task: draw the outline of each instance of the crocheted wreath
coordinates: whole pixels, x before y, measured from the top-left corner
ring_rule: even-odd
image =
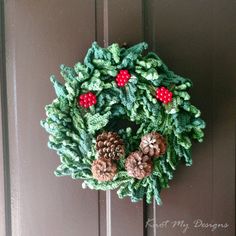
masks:
[[[187,91],[193,85],[190,80],[177,75],[170,71],[160,58],[154,53],[148,53],[142,57],[142,53],[147,47],[147,43],[141,43],[129,48],[120,48],[118,44],[113,44],[106,48],[101,48],[95,41],[88,51],[83,63],[77,63],[73,68],[61,65],[61,74],[65,80],[65,85],[61,84],[53,75],[50,79],[54,86],[57,97],[52,103],[45,107],[47,118],[40,123],[50,135],[48,144],[49,148],[56,150],[60,158],[61,164],[54,173],[58,176],[70,176],[74,179],[84,179],[82,186],[97,190],[109,190],[118,188],[117,194],[121,198],[129,196],[133,202],[146,198],[146,203],[151,203],[153,195],[157,204],[161,204],[160,191],[168,187],[168,183],[173,177],[174,172],[183,159],[187,167],[193,164],[190,151],[192,138],[201,142],[204,135],[202,130],[206,125],[200,117],[200,111],[190,103],[190,96]]]

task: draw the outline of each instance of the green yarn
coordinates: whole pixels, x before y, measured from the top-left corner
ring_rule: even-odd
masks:
[[[83,187],[99,190],[118,189],[117,193],[120,198],[128,196],[134,203],[146,197],[147,203],[151,203],[154,196],[157,204],[161,204],[160,191],[168,187],[168,183],[173,177],[174,172],[182,160],[188,166],[192,165],[191,148],[193,139],[202,142],[204,134],[205,123],[200,117],[200,111],[190,103],[190,96],[188,91],[192,84],[190,80],[174,74],[155,53],[148,53],[142,57],[142,53],[147,47],[147,43],[140,43],[127,49],[120,48],[118,44],[113,44],[107,48],[102,48],[95,41],[88,51],[83,63],[78,62],[73,68],[63,65],[59,68],[66,84],[61,84],[54,75],[50,78],[55,90],[57,97],[51,104],[45,107],[47,118],[40,123],[49,134],[48,146],[56,151],[60,158],[61,163],[55,171],[56,176],[70,176],[74,179],[84,179]],[[118,161],[118,172],[112,181],[100,182],[93,178],[91,170],[92,163],[97,157],[95,147],[96,135],[104,130],[112,129],[111,123],[112,119],[119,124],[121,118],[134,122],[138,127],[136,131],[130,127],[124,128],[118,128],[118,132],[124,141],[125,145],[126,155],[137,149],[142,136],[153,131],[160,133],[167,139],[167,151],[162,157],[153,159],[153,171],[151,175],[141,180],[134,179],[128,175],[124,167],[125,157]],[[77,105],[77,97],[90,91],[97,96],[97,104],[86,109]],[[160,103],[155,97],[155,89],[162,86],[166,87],[173,92],[173,100],[167,104]],[[132,76],[124,87],[118,87],[115,82],[115,78],[120,69],[127,69]]]

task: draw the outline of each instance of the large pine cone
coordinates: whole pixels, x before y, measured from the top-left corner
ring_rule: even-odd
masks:
[[[100,157],[110,158],[113,160],[117,160],[126,153],[125,152],[123,141],[120,138],[117,133],[113,132],[103,132],[103,133],[97,136],[96,143],[96,148],[98,152]]]
[[[117,168],[116,163],[113,163],[111,159],[101,158],[100,159],[94,160],[92,164],[92,169],[91,167],[92,173],[94,178],[100,181],[111,181],[116,174],[117,170]]]
[[[152,157],[158,157],[166,152],[166,148],[167,146],[166,141],[164,137],[158,133],[154,132],[150,132],[152,133],[147,134],[141,138],[140,148],[144,154],[146,154]]]
[[[153,167],[151,158],[140,151],[136,151],[132,153],[127,157],[125,165],[125,169],[127,170],[129,176],[139,179],[143,179],[144,177],[149,176],[152,172]]]

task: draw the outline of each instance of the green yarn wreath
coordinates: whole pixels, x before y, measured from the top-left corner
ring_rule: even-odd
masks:
[[[74,179],[84,179],[82,186],[97,190],[105,190],[118,189],[117,193],[120,198],[129,196],[133,202],[139,201],[145,197],[147,203],[151,203],[153,195],[157,203],[161,205],[160,191],[168,186],[168,182],[173,178],[173,174],[182,160],[188,166],[192,166],[191,149],[191,139],[195,139],[200,142],[203,140],[205,123],[200,117],[200,111],[190,103],[190,96],[187,90],[193,85],[190,80],[174,74],[155,53],[151,52],[143,56],[143,51],[148,48],[146,43],[140,43],[129,48],[120,48],[118,44],[114,44],[104,49],[94,42],[88,51],[83,63],[77,63],[73,68],[61,65],[61,74],[65,80],[65,84],[61,84],[53,75],[50,79],[54,86],[57,97],[53,102],[45,107],[47,118],[40,123],[50,135],[48,144],[49,148],[56,150],[60,158],[61,164],[55,171],[56,176],[70,176]],[[95,178],[91,169],[95,160],[101,158],[96,148],[96,137],[104,131],[116,132],[123,141],[125,152],[118,160],[111,162],[117,165],[115,176],[110,181],[102,181]],[[141,179],[135,178],[126,171],[125,163],[130,153],[140,149],[139,145],[143,136],[155,132],[165,138],[167,145],[166,152],[158,157],[151,158],[152,172],[147,176]]]

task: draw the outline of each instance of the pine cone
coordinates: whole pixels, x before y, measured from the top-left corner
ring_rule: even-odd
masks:
[[[98,152],[100,157],[110,158],[113,160],[117,160],[122,156],[125,154],[124,145],[122,139],[121,140],[117,133],[113,132],[103,132],[103,133],[97,136],[96,143],[96,148]]]
[[[116,174],[117,170],[117,168],[116,163],[113,163],[111,159],[101,158],[100,159],[94,160],[92,164],[92,168],[91,168],[93,175],[94,178],[100,181],[111,181]]]
[[[141,149],[143,153],[148,155],[151,157],[158,157],[166,152],[166,145],[167,147],[166,141],[164,137],[158,133],[154,132],[152,132],[142,137],[140,145],[140,149]]]
[[[144,154],[140,151],[136,151],[132,153],[127,157],[125,165],[125,169],[127,170],[129,176],[139,179],[143,179],[144,177],[149,176],[152,172],[153,167],[152,162],[150,157]]]

